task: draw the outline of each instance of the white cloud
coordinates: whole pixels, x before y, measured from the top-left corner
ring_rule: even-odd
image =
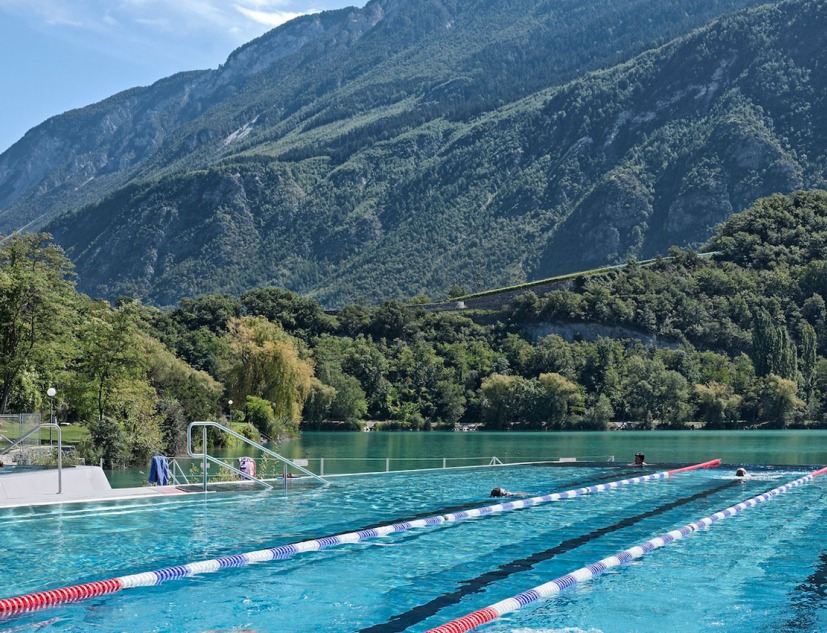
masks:
[[[61,0],[0,0],[0,10],[19,15],[33,15],[40,21],[48,25],[61,25],[73,27],[84,27],[87,23],[83,11],[78,11],[76,7]]]
[[[261,27],[273,28],[299,16],[317,11],[308,0],[238,0],[232,3],[225,0],[0,0],[0,13],[7,12],[29,17],[45,25],[60,25],[80,29],[100,30],[120,27],[128,29],[130,24],[150,29],[155,28],[166,33],[176,32],[181,39],[194,32],[237,32],[247,38],[257,37],[265,30]],[[322,5],[344,5],[348,0],[319,0]]]
[[[34,29],[47,33],[57,41],[69,42],[73,46],[94,50],[109,57],[133,57],[138,50],[144,62],[149,64],[151,59],[171,61],[179,60],[188,67],[213,67],[223,62],[233,49],[288,21],[306,14],[356,4],[363,5],[365,0],[242,0],[0,0],[0,21],[4,13],[22,18]]]
[[[256,22],[260,24],[274,28],[304,14],[302,13],[283,11],[265,11],[255,10],[236,5],[236,9],[241,13]]]

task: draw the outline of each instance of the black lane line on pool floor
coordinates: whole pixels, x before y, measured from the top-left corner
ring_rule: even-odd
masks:
[[[827,551],[820,553],[818,565],[811,575],[802,583],[795,587],[791,607],[794,611],[795,615],[789,619],[783,626],[778,629],[781,633],[799,633],[803,631],[815,631],[816,619],[816,612],[821,603],[827,598]],[[772,630],[776,630],[774,626]]]
[[[780,628],[772,627],[773,632],[777,630],[781,633],[798,633],[802,631],[815,631],[817,611],[827,599],[827,550],[821,552],[815,569],[801,584],[797,585],[793,591],[790,602],[790,606],[794,614]]]
[[[468,580],[460,581],[461,586],[451,593],[444,594],[426,603],[401,614],[395,615],[387,622],[361,629],[358,633],[400,633],[434,615],[444,608],[459,603],[464,597],[481,591],[489,585],[517,573],[529,570],[539,563],[577,548],[595,539],[634,525],[640,522],[702,499],[737,485],[740,481],[729,481],[723,484],[671,502],[635,516],[627,518],[605,527],[594,530],[586,534],[563,541],[554,547],[501,565],[495,569]]]
[[[337,534],[361,531],[389,524],[398,523],[480,507],[481,501],[469,501],[464,503],[425,511],[414,516],[383,521],[354,529],[350,523],[337,526],[329,526],[320,533],[321,528],[306,532],[302,531],[282,537],[283,543],[273,543],[272,537],[266,536],[250,541],[245,541],[243,545],[237,543],[201,553],[201,557],[212,558],[236,555],[241,548],[251,550],[268,548],[291,542],[318,539]],[[557,487],[571,489],[594,485],[600,482],[621,479],[631,475],[638,476],[641,469],[619,471],[615,468],[610,473],[597,477],[579,479],[566,483],[555,483]],[[109,570],[117,577],[136,573],[134,565],[118,570]],[[165,567],[170,565],[169,560],[163,559],[154,563],[148,562],[141,567]],[[101,579],[94,575],[81,582],[90,582]],[[476,520],[492,518],[497,514],[479,516]],[[418,534],[408,533],[408,538],[416,538]],[[301,564],[308,564],[307,559]]]

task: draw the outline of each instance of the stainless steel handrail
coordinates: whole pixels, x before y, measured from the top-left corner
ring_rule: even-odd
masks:
[[[28,431],[0,452],[0,456],[5,455],[34,433],[44,428],[53,428],[57,429],[58,443],[57,462],[58,460],[58,490],[57,494],[62,494],[62,431],[60,425],[56,423],[41,423]]]
[[[272,489],[272,486],[261,480],[253,477],[207,454],[207,427],[216,428],[269,455],[289,466],[327,485],[332,483],[297,464],[292,461],[249,439],[231,429],[213,421],[196,421],[188,424],[187,441],[187,453],[194,458],[201,458],[203,462],[203,485],[206,492],[207,480],[207,464],[208,460],[232,471],[248,479],[252,479]],[[196,427],[202,427],[202,447],[203,453],[194,453],[192,446],[192,430]]]

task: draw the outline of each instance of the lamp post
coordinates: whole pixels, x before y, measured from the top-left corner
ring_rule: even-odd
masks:
[[[231,425],[232,421],[232,410],[233,400],[229,398],[228,402],[229,416],[229,422]]]
[[[50,400],[50,416],[49,420],[50,424],[54,424],[53,413],[53,408],[54,398],[56,395],[56,389],[53,387],[49,387],[46,393]],[[50,447],[52,443],[52,427],[50,427]]]

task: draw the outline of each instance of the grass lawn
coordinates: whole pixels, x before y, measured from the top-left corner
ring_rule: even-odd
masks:
[[[89,431],[85,426],[76,424],[61,427],[62,440],[64,444],[76,444],[89,437]],[[4,422],[0,424],[0,435],[12,441],[18,438],[20,434],[18,423],[9,424]],[[47,428],[40,431],[40,441],[48,443],[50,436],[50,430],[53,443],[57,443],[57,430]],[[8,444],[0,437],[0,447]]]

